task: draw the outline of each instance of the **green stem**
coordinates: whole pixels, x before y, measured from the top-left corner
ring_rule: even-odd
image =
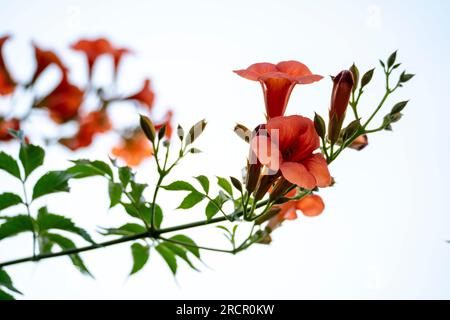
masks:
[[[233,222],[232,218],[228,217],[228,215],[223,211],[222,207],[217,204],[208,194],[204,193],[201,193],[212,203],[214,203],[213,204],[225,218],[227,218],[228,221]]]
[[[202,246],[199,246],[179,241],[158,236],[157,239],[177,244],[188,247],[192,247],[204,250],[219,252],[228,253],[234,253],[234,250],[230,250],[214,248]]]
[[[116,239],[83,247],[59,251],[61,252],[41,254],[0,263],[0,268],[27,262],[43,260],[63,256],[70,255],[107,247],[140,239],[155,238],[162,234],[179,231],[222,222],[228,220],[224,217],[218,217],[208,220],[203,220],[181,225],[161,229],[157,230],[134,234],[135,235],[126,236]],[[241,217],[244,211],[240,210],[231,214],[230,216],[234,216]],[[267,200],[259,202],[256,206],[258,208],[267,204]]]
[[[21,180],[24,197],[24,204],[26,208],[27,214],[30,220],[32,225],[33,241],[33,257],[37,256],[36,255],[36,245],[37,239],[36,228],[33,220],[31,214],[30,208],[30,204],[28,200],[28,196],[27,194],[25,180]]]

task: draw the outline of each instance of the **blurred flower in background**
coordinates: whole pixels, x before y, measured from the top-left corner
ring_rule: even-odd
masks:
[[[9,34],[0,38],[0,94],[7,102],[7,108],[0,111],[0,141],[9,141],[13,139],[8,130],[20,130],[30,118],[42,116],[43,111],[46,118],[56,125],[58,133],[56,137],[45,137],[36,132],[30,134],[24,132],[34,140],[41,140],[49,143],[58,143],[73,151],[89,147],[97,137],[107,133],[111,133],[117,135],[119,139],[118,145],[112,148],[112,154],[122,159],[130,166],[136,166],[153,154],[150,144],[137,130],[138,126],[137,120],[133,127],[123,128],[116,127],[110,116],[110,106],[119,103],[131,101],[135,104],[123,103],[130,108],[132,113],[151,116],[155,99],[155,94],[152,88],[150,79],[145,79],[141,88],[130,94],[118,92],[116,84],[121,76],[120,67],[124,57],[132,53],[130,49],[113,45],[107,38],[87,39],[81,39],[73,43],[70,47],[74,51],[79,52],[85,56],[88,77],[83,85],[77,85],[71,81],[71,70],[56,53],[50,50],[45,50],[33,42],[35,70],[30,73],[29,81],[18,83],[10,73],[3,57],[3,47],[10,39]],[[98,86],[93,80],[97,61],[102,55],[111,58],[112,78],[107,85]],[[35,86],[39,79],[47,77],[46,69],[55,65],[60,77],[59,83],[45,94],[38,94]],[[154,121],[156,130],[164,128],[166,137],[170,138],[172,131],[172,124],[173,110],[168,110],[164,118],[159,121]],[[16,104],[30,96],[33,96],[26,112],[16,113]],[[64,128],[75,125],[76,129],[69,135]]]

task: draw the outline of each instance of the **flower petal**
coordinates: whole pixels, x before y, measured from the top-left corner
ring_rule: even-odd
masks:
[[[323,76],[317,75],[313,74],[315,75],[304,76],[296,77],[292,77],[293,80],[298,84],[310,84],[321,80],[322,78],[323,80]]]
[[[283,162],[280,167],[283,177],[290,182],[299,186],[310,190],[315,188],[316,184],[316,180],[313,175],[309,172],[304,165],[300,163],[290,162]]]
[[[276,66],[274,64],[270,63],[255,63],[250,66],[246,69],[239,70],[235,70],[234,72],[242,77],[243,77],[250,80],[257,81],[260,76],[265,74],[269,72],[276,72],[277,70]]]
[[[312,155],[306,159],[302,161],[303,164],[307,169],[314,177],[316,181],[316,185],[319,187],[326,187],[330,185],[332,180],[329,172],[327,163],[322,154],[317,153]]]
[[[309,195],[304,197],[297,201],[297,209],[299,209],[306,216],[312,217],[315,216],[320,215],[323,211],[325,206],[321,197],[317,195]]]
[[[290,96],[295,84],[289,79],[283,75],[280,76],[272,77],[261,76],[260,79],[263,88],[266,107],[266,114],[269,119],[280,116],[284,115]]]
[[[312,74],[308,67],[302,63],[297,61],[291,60],[289,61],[285,61],[279,62],[276,66],[279,71],[287,74],[294,77],[308,76]]]
[[[283,155],[283,159],[286,161],[298,162],[308,156],[320,146],[320,140],[314,128],[314,124],[310,119],[296,115],[291,116],[273,118],[268,121],[266,128],[268,132],[271,136],[274,143],[277,143],[276,139],[278,139],[278,145]],[[278,138],[273,135],[276,133]]]
[[[274,171],[278,171],[280,167],[280,164],[282,161],[281,155],[279,151],[278,146],[274,143],[270,137],[261,134],[254,137],[250,142],[251,148],[256,155],[259,161],[264,165],[268,167]]]

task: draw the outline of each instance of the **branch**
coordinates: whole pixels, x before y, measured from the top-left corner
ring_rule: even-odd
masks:
[[[134,234],[135,235],[126,236],[116,239],[100,243],[78,248],[75,248],[54,253],[49,253],[36,255],[0,263],[0,268],[7,266],[28,262],[36,262],[42,260],[63,256],[81,253],[111,246],[135,240],[149,238],[157,239],[162,234],[183,230],[212,224],[227,221],[228,217],[223,216],[207,220],[203,220],[181,225],[161,229],[157,230]],[[229,215],[231,217],[241,217],[243,214],[243,210],[239,210]],[[267,204],[268,200],[259,202],[256,206],[258,208]],[[199,247],[200,250],[205,248]]]

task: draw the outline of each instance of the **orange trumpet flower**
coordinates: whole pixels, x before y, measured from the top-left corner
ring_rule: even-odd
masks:
[[[135,100],[141,103],[146,106],[149,110],[152,108],[154,100],[155,95],[153,91],[150,86],[150,80],[146,79],[142,88],[136,93],[130,96],[124,98],[124,100]]]
[[[30,83],[33,84],[44,70],[48,67],[53,64],[59,68],[63,74],[63,78],[67,77],[66,76],[67,69],[64,65],[60,59],[53,51],[43,50],[37,46],[33,44],[35,52],[36,69]]]
[[[153,152],[151,145],[144,133],[140,130],[134,132],[130,138],[126,138],[117,146],[112,149],[112,154],[122,159],[126,162],[128,166],[137,166],[142,163],[142,161],[151,156],[152,156]]]
[[[297,210],[301,211],[305,216],[312,217],[320,215],[323,211],[325,206],[321,197],[317,195],[308,195],[298,200],[293,200],[283,204],[275,206],[282,210],[274,217],[269,220],[267,227],[272,231],[282,224],[282,222],[286,220],[293,220],[297,219]],[[295,190],[293,190],[291,196],[295,196]]]
[[[73,119],[78,116],[79,109],[83,101],[84,92],[76,86],[69,82],[66,76],[64,76],[59,85],[48,95],[37,104],[36,107],[44,107],[49,110],[51,119],[57,123],[63,123]]]
[[[322,76],[312,74],[308,67],[297,61],[284,61],[277,64],[267,63],[257,63],[252,65],[246,69],[233,71],[237,74],[247,79],[260,82],[263,90],[266,109],[266,115],[268,119],[284,115],[291,93],[296,84],[309,84],[321,80]]]
[[[89,80],[92,76],[93,67],[96,61],[101,55],[106,54],[113,54],[113,49],[111,43],[107,39],[103,38],[97,38],[99,39],[92,40],[86,39],[82,39],[77,42],[70,47],[76,51],[80,51],[84,53],[86,57],[88,65],[88,70]]]
[[[320,147],[319,137],[315,130],[313,121],[307,118],[296,115],[291,116],[271,118],[266,125],[267,134],[261,134],[252,139],[251,146],[261,163],[265,165],[275,172],[281,171],[282,176],[290,182],[299,186],[310,190],[316,187],[328,187],[331,183],[331,178],[326,161],[321,153],[312,153]]]
[[[81,148],[89,146],[93,142],[93,138],[100,133],[104,133],[112,129],[112,125],[107,113],[103,110],[99,111],[94,111],[89,113],[81,118],[80,123],[79,129],[77,133],[74,137],[62,139],[59,142],[74,151]]]

